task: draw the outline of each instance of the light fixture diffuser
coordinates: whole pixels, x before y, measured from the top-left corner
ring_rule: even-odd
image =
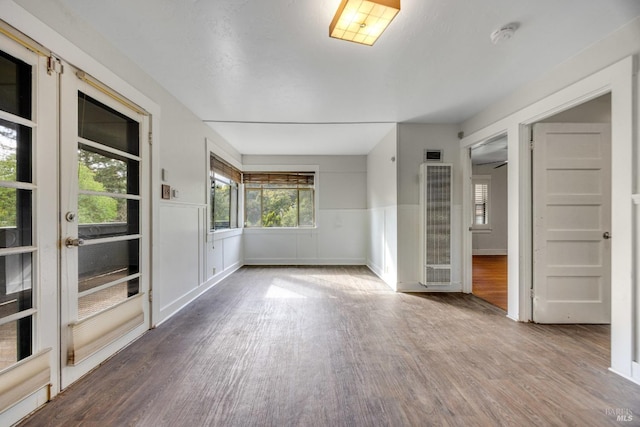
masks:
[[[342,0],[340,5],[330,25],[329,30],[330,37],[367,45],[372,46],[378,38],[384,31],[400,10],[400,0]]]

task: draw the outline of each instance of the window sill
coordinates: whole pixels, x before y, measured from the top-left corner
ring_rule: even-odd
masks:
[[[226,229],[213,231],[209,231],[207,235],[207,241],[217,240],[221,240],[230,237],[241,235],[243,232],[243,228],[235,228],[231,229]]]
[[[316,233],[317,231],[317,227],[291,228],[289,227],[269,227],[261,228],[255,227],[257,228],[243,228],[245,234],[277,234],[275,233],[284,234],[295,234]]]
[[[486,234],[492,233],[492,228],[470,228],[471,233]]]

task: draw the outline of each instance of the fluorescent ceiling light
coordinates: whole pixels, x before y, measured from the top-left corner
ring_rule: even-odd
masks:
[[[330,37],[367,45],[372,46],[378,38],[384,31],[400,10],[400,0],[342,0],[338,9],[329,28]]]

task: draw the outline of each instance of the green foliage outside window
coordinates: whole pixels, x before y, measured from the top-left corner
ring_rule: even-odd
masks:
[[[79,162],[78,179],[79,189],[83,190],[121,194],[127,194],[127,165],[125,161],[109,157],[83,149],[78,149]],[[78,202],[79,217],[84,224],[110,222],[127,222],[127,203],[125,199],[99,196],[84,196],[80,195]]]
[[[272,185],[260,185],[253,187],[247,187],[245,191],[245,226],[250,227],[312,227],[314,223],[313,188],[295,188],[270,184]]]
[[[0,227],[16,227],[16,190],[9,188],[0,188]],[[4,181],[15,181],[16,177],[16,154],[11,154],[0,160],[0,179]]]
[[[112,222],[126,222],[126,219],[120,219],[118,213],[118,201],[112,198],[103,196],[83,195],[78,195],[78,213],[81,223],[86,224]],[[96,181],[94,172],[85,165],[79,162],[78,176],[80,188],[91,191],[101,192],[105,191],[105,186],[100,182]]]
[[[236,182],[228,178],[220,176],[216,174],[211,182],[211,229],[217,230],[233,228],[237,228],[238,185]]]

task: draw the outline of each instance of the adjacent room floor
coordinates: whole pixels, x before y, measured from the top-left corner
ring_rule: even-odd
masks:
[[[506,311],[507,309],[507,255],[473,255],[473,294],[482,299]]]
[[[629,410],[636,418],[640,413],[640,387],[608,371],[609,361],[609,326],[553,326],[517,323],[506,318],[503,311],[469,294],[395,294],[365,267],[304,267],[272,268],[244,267],[160,327],[154,329],[75,384],[21,425],[26,426],[132,425],[141,426],[474,426],[512,425],[522,426],[561,425],[598,426],[617,425],[615,410]]]

